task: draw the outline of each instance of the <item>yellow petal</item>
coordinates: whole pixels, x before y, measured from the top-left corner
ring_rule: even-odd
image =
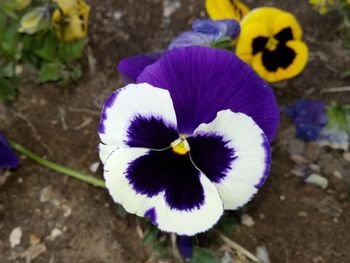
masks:
[[[226,19],[234,19],[238,21],[239,21],[249,12],[249,8],[244,4],[238,0],[206,0],[205,4],[206,8],[207,11],[210,17],[211,18],[215,20]]]
[[[71,13],[71,12],[75,12],[75,9],[77,9],[77,0],[54,0],[65,15],[67,15]]]
[[[291,13],[283,12],[283,13],[277,16],[275,21],[274,24],[273,30],[273,34],[275,34],[279,33],[282,29],[287,28],[291,28],[293,36],[295,40],[301,40],[302,38],[302,30],[300,25],[296,19]]]
[[[236,46],[236,54],[244,61],[249,64],[251,64],[253,57],[253,43],[254,39],[260,36],[265,37],[269,37],[268,31],[264,24],[252,24],[245,27],[245,30],[242,30]]]

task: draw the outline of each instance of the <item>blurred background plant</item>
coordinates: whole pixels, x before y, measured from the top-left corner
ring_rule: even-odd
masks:
[[[84,1],[80,0],[4,0],[0,2],[0,100],[11,100],[15,99],[18,86],[23,69],[28,66],[33,67],[36,71],[38,84],[53,81],[65,84],[71,81],[78,81],[82,75],[81,65],[79,61],[83,54],[84,48],[87,43],[88,19],[90,8]]]
[[[330,12],[337,12],[341,15],[342,19],[342,22],[341,29],[344,34],[343,33],[344,39],[344,43],[345,47],[350,49],[350,0],[308,0],[321,15],[324,15]]]

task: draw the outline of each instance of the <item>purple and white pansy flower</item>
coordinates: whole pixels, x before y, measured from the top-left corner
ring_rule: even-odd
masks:
[[[114,201],[120,204],[130,213],[149,218],[153,224],[163,231],[189,236],[208,230],[217,222],[225,210],[237,209],[245,204],[254,196],[265,180],[268,174],[271,160],[270,144],[275,135],[279,121],[279,112],[272,89],[246,64],[230,51],[194,46],[175,49],[164,54],[160,59],[153,63],[137,60],[138,65],[128,65],[130,70],[122,73],[137,81],[115,91],[107,100],[104,106],[99,127],[101,142],[99,146],[100,157],[104,165],[104,176],[108,190]],[[124,60],[121,64],[135,63],[135,60]]]

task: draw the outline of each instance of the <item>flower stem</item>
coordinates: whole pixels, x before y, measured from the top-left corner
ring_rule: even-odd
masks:
[[[33,161],[43,166],[63,174],[74,178],[79,180],[90,184],[94,186],[99,187],[105,188],[105,183],[103,180],[96,178],[93,176],[84,174],[80,172],[59,164],[53,162],[45,159],[32,152],[21,145],[11,140],[9,140],[10,143],[13,148],[21,154],[27,157]]]

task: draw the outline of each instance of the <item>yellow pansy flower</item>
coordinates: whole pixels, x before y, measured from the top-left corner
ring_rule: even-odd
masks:
[[[207,12],[211,19],[216,20],[229,19],[233,19],[237,21],[241,21],[242,18],[249,12],[249,8],[239,0],[206,0],[205,5]]]
[[[309,1],[320,14],[323,15],[327,13],[331,7],[335,4],[334,0],[309,0]]]
[[[300,26],[296,19],[291,13],[272,7],[263,7],[252,10],[241,22],[241,33],[236,46],[236,53],[242,60],[251,65],[254,70],[263,78],[269,82],[277,82],[291,78],[299,74],[305,68],[308,58],[308,50],[307,46],[302,40],[302,31]]]
[[[58,5],[58,9],[54,11],[52,18],[54,24],[59,38],[66,42],[70,42],[78,40],[82,38],[86,37],[88,30],[88,19],[90,11],[90,6],[81,0],[54,0]]]

